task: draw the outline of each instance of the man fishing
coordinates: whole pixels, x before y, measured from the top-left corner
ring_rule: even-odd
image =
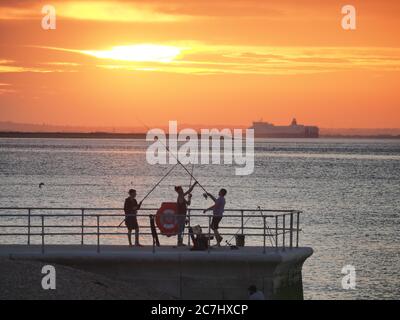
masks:
[[[217,242],[216,246],[220,246],[220,244],[223,238],[218,232],[219,224],[222,219],[225,205],[225,197],[227,193],[227,189],[221,188],[218,195],[220,197],[216,198],[211,194],[207,192],[207,193],[204,194],[209,197],[214,201],[214,205],[209,208],[204,210],[203,212],[205,213],[208,211],[212,210],[213,212],[213,217],[211,222],[210,227],[214,232],[215,238]]]
[[[136,190],[132,189],[130,189],[128,193],[129,193],[129,197],[125,199],[124,209],[125,215],[125,224],[128,230],[128,238],[130,248],[132,245],[132,240],[131,238],[132,230],[135,229],[135,246],[141,246],[139,242],[139,226],[137,220],[137,210],[139,210],[141,206],[142,202],[142,200],[138,205],[136,198]]]
[[[177,186],[176,185],[175,190],[178,194],[177,201],[177,217],[178,225],[177,246],[184,246],[183,241],[183,234],[185,226],[186,220],[187,208],[191,203],[191,197],[192,197],[191,193],[196,185],[198,184],[197,180],[186,192],[184,192],[182,187],[181,186]],[[188,195],[188,199],[184,198]]]

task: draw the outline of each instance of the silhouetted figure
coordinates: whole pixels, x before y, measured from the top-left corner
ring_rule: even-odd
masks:
[[[185,226],[186,221],[187,207],[191,204],[191,200],[192,196],[191,193],[196,185],[198,183],[196,182],[185,192],[184,192],[182,187],[181,186],[177,186],[176,185],[175,190],[178,194],[177,201],[177,219],[179,227],[178,229],[177,242],[177,246],[184,246],[183,241],[183,234]],[[186,195],[188,195],[188,199],[185,199]]]
[[[200,225],[196,225],[196,226],[188,228],[188,233],[191,238],[193,245],[193,247],[189,250],[194,251],[203,251],[208,249],[209,240],[210,240],[214,237],[212,236],[206,235],[202,233],[202,230]]]
[[[142,203],[141,201],[138,205],[136,198],[136,190],[132,189],[130,189],[128,193],[129,193],[129,197],[125,200],[124,208],[125,216],[125,224],[128,230],[128,236],[129,246],[132,246],[132,242],[131,238],[132,230],[135,229],[135,246],[141,246],[139,242],[139,226],[137,220],[137,212],[140,208]]]
[[[251,285],[248,289],[249,295],[249,300],[265,300],[265,296],[264,296],[263,292],[259,291],[255,285]]]
[[[220,197],[216,198],[212,195],[210,193],[206,193],[207,196],[211,198],[214,202],[215,204],[209,208],[203,211],[205,213],[210,210],[214,211],[213,212],[213,217],[211,222],[210,227],[214,232],[214,233],[217,243],[216,245],[219,246],[223,238],[218,232],[219,224],[222,219],[225,205],[225,195],[227,194],[227,190],[223,188],[219,191],[219,196]]]

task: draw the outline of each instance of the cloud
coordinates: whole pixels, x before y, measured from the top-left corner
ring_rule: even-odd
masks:
[[[11,84],[7,83],[0,83],[0,95],[2,95],[16,92],[17,91],[11,88]]]
[[[97,67],[115,70],[137,71],[138,70],[179,73],[186,74],[244,74],[277,75],[306,74],[315,73],[336,72],[350,70],[365,70],[392,71],[400,69],[400,49],[388,48],[316,47],[279,47],[257,46],[236,46],[216,45],[197,42],[188,42],[178,43],[145,45],[152,49],[148,59],[144,58],[141,51],[140,60],[132,48],[141,48],[144,44],[136,44],[124,47],[130,50],[122,50],[123,55],[116,54],[112,48],[106,49],[74,49],[42,47],[48,49],[68,52],[72,54],[89,55],[98,60],[111,61],[102,63],[94,62]],[[179,48],[179,55],[175,54],[169,59],[159,59],[164,53],[165,48]],[[163,50],[157,53],[158,48]]]
[[[145,1],[141,0],[84,0],[80,1],[74,0],[52,0],[49,4],[55,7],[57,16],[71,19],[84,20],[129,22],[172,22],[193,19],[224,17],[231,18],[262,18],[266,19],[285,18],[291,9],[291,4],[295,4],[296,0],[278,1],[238,0],[152,0]],[[41,9],[45,3],[39,0],[26,1],[28,0],[18,1],[1,0],[0,9],[0,17],[3,19],[27,19],[36,18],[42,16]],[[295,11],[302,10],[302,13],[307,13],[307,11],[296,6]]]
[[[19,62],[11,60],[0,60],[0,73],[20,73],[27,72],[40,73],[63,72],[75,72],[77,69],[63,68],[64,67],[69,67],[72,65],[68,62],[56,63],[57,64],[49,63],[40,63],[37,65],[26,65],[22,62]],[[49,65],[46,68],[39,65]]]
[[[20,72],[24,72],[24,68],[19,66],[15,66],[14,63],[16,62],[12,60],[0,59],[0,73]]]
[[[57,17],[78,20],[100,21],[137,22],[170,22],[184,20],[186,16],[160,12],[153,6],[142,2],[133,3],[126,1],[89,1],[52,1],[51,5],[55,8]],[[44,3],[37,1],[25,2],[24,0],[23,5],[17,5],[9,3],[2,3],[0,7],[0,18],[9,20],[30,19],[36,19],[44,15],[40,12]]]
[[[82,50],[78,52],[92,56],[102,59],[108,59],[124,61],[143,62],[162,62],[167,63],[172,61],[181,53],[181,49],[175,46],[170,46],[154,44],[135,44],[137,45],[119,46],[113,47],[107,50]]]
[[[47,62],[42,64],[53,66],[69,66],[76,67],[81,65],[82,64],[71,62]]]

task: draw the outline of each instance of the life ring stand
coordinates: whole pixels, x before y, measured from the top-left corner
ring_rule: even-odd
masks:
[[[165,235],[169,237],[178,234],[179,229],[178,216],[177,217],[178,210],[176,202],[163,202],[158,210],[156,214],[156,224],[162,235]]]

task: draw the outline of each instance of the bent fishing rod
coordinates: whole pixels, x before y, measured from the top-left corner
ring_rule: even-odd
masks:
[[[143,202],[154,190],[169,174],[178,164],[183,167],[184,170],[191,176],[190,184],[192,179],[198,184],[205,193],[206,194],[208,194],[208,192],[199,182],[193,175],[186,167],[187,166],[183,165],[176,155],[172,152],[170,150],[168,146],[158,139],[158,142],[165,147],[169,154],[170,154],[176,159],[177,163],[168,171],[166,175],[163,176],[160,180],[146,195],[142,200],[141,202]],[[151,130],[144,122],[139,119],[136,119],[149,131]],[[119,225],[118,227],[120,227],[125,220],[125,218]],[[192,171],[194,167],[194,165],[193,164]]]
[[[191,177],[200,187],[207,195],[208,193],[208,192],[199,182],[187,168],[181,162],[175,154],[171,151],[170,150],[168,146],[158,139],[158,142],[165,147],[169,154],[170,154],[174,157],[177,162],[177,164],[180,164],[184,169]],[[144,122],[139,119],[138,119],[145,128],[150,131],[151,130]]]
[[[160,184],[174,169],[178,164],[179,163],[176,163],[159,181],[152,187],[142,199],[139,203],[142,203]],[[124,218],[118,226],[119,228],[125,220]],[[191,186],[192,178],[192,176],[190,180],[190,184],[189,188]],[[192,169],[193,171],[193,166]]]

